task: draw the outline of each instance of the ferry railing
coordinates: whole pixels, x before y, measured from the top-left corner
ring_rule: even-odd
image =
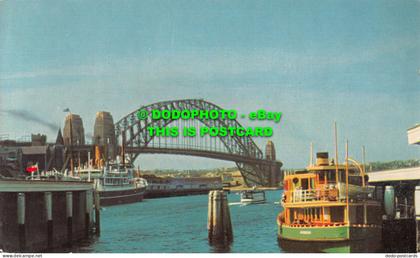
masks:
[[[339,199],[338,189],[311,189],[309,190],[302,190],[286,191],[286,202],[294,202],[292,203],[301,202],[325,201],[338,201]]]

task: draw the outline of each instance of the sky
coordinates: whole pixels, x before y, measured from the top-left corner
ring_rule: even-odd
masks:
[[[316,151],[334,151],[333,124],[337,120],[340,160],[344,158],[344,142],[349,139],[351,157],[361,160],[361,146],[366,145],[367,161],[382,161],[420,158],[420,147],[407,144],[407,129],[420,122],[420,10],[420,1],[238,1],[168,1],[109,1],[73,1],[22,1],[2,0],[0,4],[0,137],[20,138],[31,133],[47,134],[49,140],[54,141],[59,127],[64,127],[64,107],[82,117],[86,134],[92,134],[96,111],[110,111],[116,121],[143,105],[171,99],[203,98],[222,107],[244,113],[261,109],[284,113],[280,124],[269,122],[252,122],[246,119],[238,120],[243,126],[271,126],[278,159],[282,161],[284,168],[302,168],[308,164],[310,141]],[[232,162],[169,155],[141,155],[137,162],[143,169],[192,169],[235,166]],[[263,149],[268,138],[255,138],[256,143]]]

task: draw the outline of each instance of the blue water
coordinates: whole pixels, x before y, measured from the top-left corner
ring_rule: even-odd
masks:
[[[139,203],[106,207],[101,213],[101,236],[87,244],[74,248],[73,252],[128,253],[179,253],[238,252],[262,253],[281,252],[277,239],[277,231],[276,216],[282,210],[278,203],[282,191],[266,191],[267,203],[263,204],[242,206],[238,204],[240,196],[231,192],[228,196],[233,227],[234,240],[231,245],[223,248],[210,246],[207,239],[207,228],[208,196],[204,195],[151,199],[147,199]]]

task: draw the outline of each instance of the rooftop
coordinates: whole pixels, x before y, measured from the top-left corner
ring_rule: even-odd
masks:
[[[420,144],[420,124],[417,124],[417,125],[413,127],[408,129],[407,131],[408,141],[409,144]]]
[[[394,181],[411,181],[420,180],[420,167],[412,167],[414,168],[409,168],[390,170],[381,171],[373,172],[368,173],[369,177],[369,182],[372,183],[376,183]]]

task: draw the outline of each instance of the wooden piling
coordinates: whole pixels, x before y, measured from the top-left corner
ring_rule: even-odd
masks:
[[[416,218],[416,251],[419,252],[420,252],[420,218]]]
[[[233,240],[232,228],[230,212],[228,204],[228,202],[226,194],[222,191],[223,201],[223,211],[224,217],[225,217],[223,221],[224,223],[224,227],[226,231],[227,232],[226,237],[229,242]]]
[[[94,195],[95,209],[95,232],[98,237],[100,234],[100,198],[98,190],[97,192],[96,190]]]
[[[44,195],[45,212],[47,220],[47,246],[49,249],[53,247],[53,228],[52,209],[52,192],[45,192]]]
[[[93,191],[89,190],[85,192],[85,205],[86,203],[85,212],[85,237],[88,237],[90,234],[91,230],[91,222],[93,205],[94,205],[92,196],[92,192]]]
[[[19,250],[25,250],[26,244],[26,239],[25,220],[25,211],[26,213],[25,206],[25,193],[18,193],[17,198],[17,216],[18,224],[19,246]]]
[[[233,239],[232,227],[229,208],[227,198],[223,191],[216,190],[209,193],[209,200],[208,209],[209,207],[208,216],[208,238],[210,243],[230,243]]]
[[[208,195],[208,222],[207,220],[208,237],[209,241],[210,241],[212,237],[213,227],[213,195],[214,191],[210,191]]]
[[[214,194],[213,199],[213,237],[212,235],[213,240],[222,240],[224,237],[224,229],[223,216],[222,203],[222,199],[220,194],[217,190]]]

